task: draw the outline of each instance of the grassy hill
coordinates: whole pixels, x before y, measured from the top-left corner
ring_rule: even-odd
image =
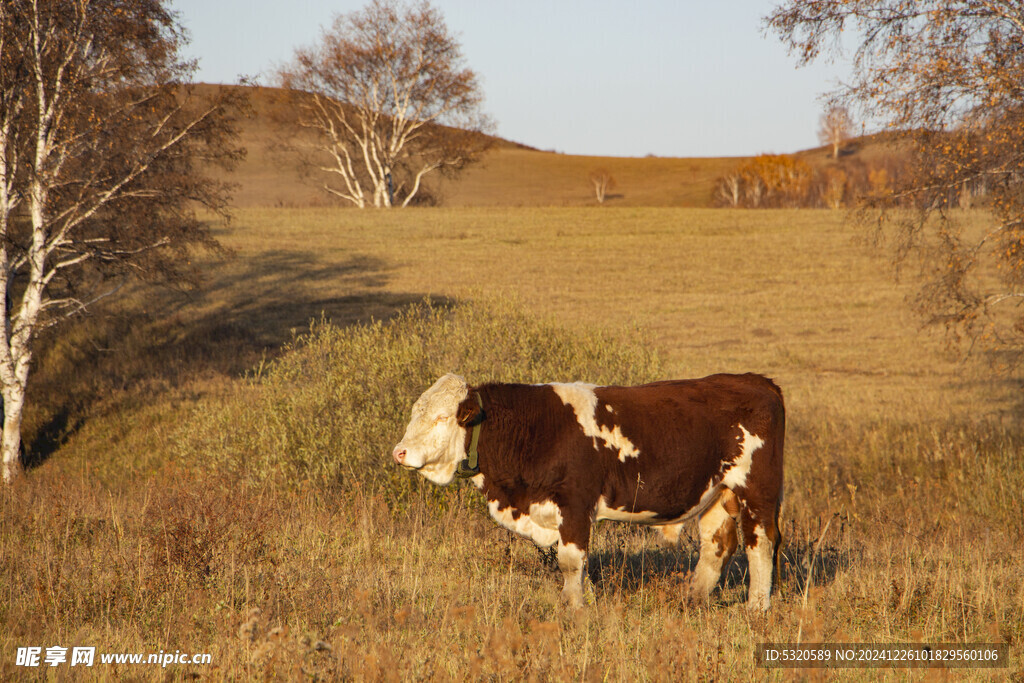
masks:
[[[494,145],[482,162],[469,168],[456,180],[433,178],[427,184],[446,207],[514,206],[591,206],[597,204],[588,179],[593,171],[606,168],[614,178],[617,186],[606,201],[607,206],[653,206],[704,207],[710,205],[714,180],[743,162],[742,157],[700,158],[646,157],[638,158],[571,155],[539,150],[495,137]],[[268,88],[248,88],[254,116],[244,123],[241,142],[248,150],[248,157],[230,178],[240,185],[234,196],[237,207],[307,207],[340,205],[321,190],[317,178],[300,178],[293,158],[273,151],[279,132],[273,122],[275,117],[288,115],[281,107],[279,91]],[[887,149],[886,140],[869,137],[850,143],[846,149],[846,162],[856,159],[872,160]],[[814,167],[833,163],[826,147],[800,151],[799,156]]]

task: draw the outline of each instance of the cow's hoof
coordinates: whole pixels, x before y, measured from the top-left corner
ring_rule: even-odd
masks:
[[[703,604],[709,602],[711,591],[705,586],[699,585],[693,572],[681,579],[681,589],[684,600],[692,605]]]
[[[690,594],[684,594],[684,602],[689,608],[694,609],[702,608],[707,606],[711,603],[710,596]]]
[[[770,604],[768,599],[759,599],[757,600],[748,600],[745,604],[745,609],[752,614],[765,614],[768,612]]]
[[[573,611],[577,610],[583,607],[583,597],[578,593],[566,594],[564,591],[561,595],[561,603],[565,609]]]
[[[658,547],[668,550],[674,550],[679,548],[679,539],[669,539],[662,535],[657,535],[655,541]]]
[[[561,594],[561,602],[567,609],[575,611],[588,606],[592,606],[596,604],[596,597],[593,584],[588,583],[581,592],[566,593],[564,590]]]

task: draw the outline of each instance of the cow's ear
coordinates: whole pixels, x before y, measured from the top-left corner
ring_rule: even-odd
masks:
[[[461,402],[456,412],[457,422],[460,426],[466,427],[474,426],[482,421],[484,416],[483,409],[471,394],[471,395]]]

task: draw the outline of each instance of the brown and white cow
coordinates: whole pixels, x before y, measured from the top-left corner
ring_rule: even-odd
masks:
[[[494,383],[471,387],[458,375],[444,375],[415,402],[405,435],[393,452],[394,461],[439,485],[449,484],[457,475],[471,478],[487,497],[490,514],[502,525],[546,548],[557,544],[557,560],[565,579],[563,598],[573,606],[581,605],[591,527],[599,519],[661,525],[669,537],[683,520],[699,518],[700,558],[689,583],[695,596],[706,597],[717,584],[722,568],[738,546],[737,522],[742,530],[749,566],[748,607],[768,609],[774,562],[781,538],[777,522],[782,495],[785,416],[781,391],[770,379],[757,375],[713,375],[702,379],[667,381],[632,387],[598,386],[582,383],[531,385]]]

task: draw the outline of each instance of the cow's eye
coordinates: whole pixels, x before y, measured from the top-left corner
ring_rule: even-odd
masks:
[[[446,416],[442,415],[435,418],[434,423],[435,425],[440,423],[446,420],[447,418]]]

